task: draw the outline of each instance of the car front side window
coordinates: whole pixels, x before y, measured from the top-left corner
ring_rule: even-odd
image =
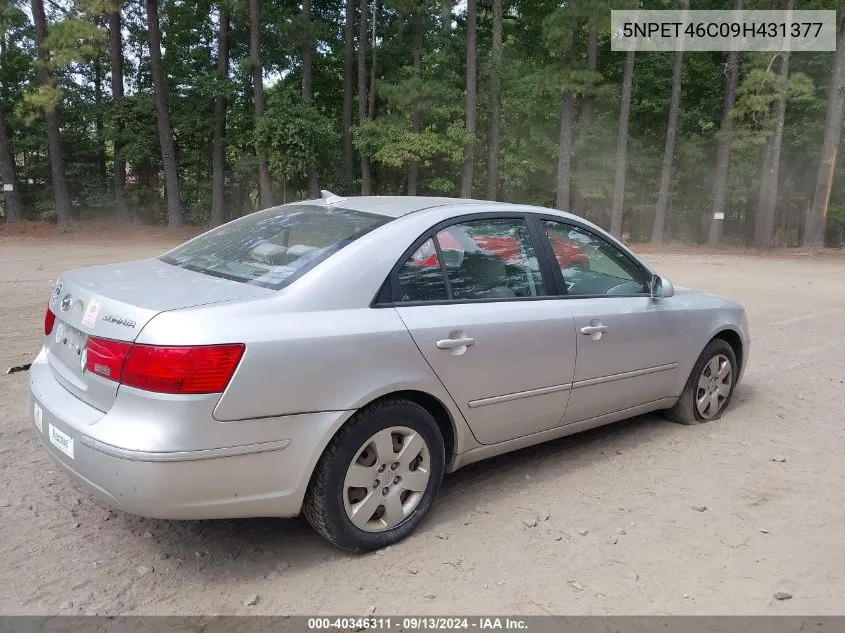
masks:
[[[585,229],[561,222],[543,219],[541,224],[552,248],[554,258],[561,271],[567,295],[576,296],[617,295],[647,294],[647,276],[644,271],[619,249],[610,243]]]

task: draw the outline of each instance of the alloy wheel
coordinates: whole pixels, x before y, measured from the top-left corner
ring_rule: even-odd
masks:
[[[732,366],[729,358],[721,353],[712,358],[705,366],[699,378],[695,396],[695,403],[698,414],[708,420],[715,418],[724,406],[730,394],[732,387]]]
[[[428,486],[431,469],[429,449],[423,437],[417,432],[407,427],[389,427],[376,432],[359,449],[348,467],[343,486],[343,502],[348,517],[357,528],[369,532],[379,532],[394,528],[408,518],[420,503]]]

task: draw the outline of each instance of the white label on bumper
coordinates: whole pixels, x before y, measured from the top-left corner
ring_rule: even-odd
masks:
[[[35,402],[33,412],[34,422],[39,432],[43,433],[43,413],[41,407]]]
[[[74,442],[72,437],[55,428],[52,424],[48,424],[50,442],[63,453],[72,459],[74,458]]]

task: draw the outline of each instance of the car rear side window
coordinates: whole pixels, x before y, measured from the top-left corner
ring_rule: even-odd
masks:
[[[404,302],[426,301],[445,301],[448,297],[445,279],[433,239],[429,237],[403,265],[399,270],[398,275],[400,300]]]
[[[399,300],[403,302],[427,302],[449,300],[475,300],[510,299],[545,296],[547,292],[526,223],[522,218],[490,218],[456,223],[440,230],[434,238],[427,239],[401,267],[398,274]]]
[[[503,299],[542,296],[546,293],[539,267],[539,263],[530,238],[528,229],[523,219],[498,218],[468,221],[447,227],[437,234],[437,240],[443,253],[444,265],[454,299]]]
[[[390,218],[352,210],[312,205],[296,205],[275,208],[251,214],[205,233],[161,256],[161,261],[198,272],[273,289],[282,288],[351,242],[387,222]]]

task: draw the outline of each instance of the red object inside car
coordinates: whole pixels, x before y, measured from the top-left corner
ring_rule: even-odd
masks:
[[[549,232],[548,236],[560,268],[579,266],[584,269],[589,269],[589,260],[584,250],[557,232]],[[508,236],[493,236],[475,235],[471,238],[485,250],[496,255],[506,262],[518,261],[522,259],[521,249],[517,238]],[[441,250],[465,250],[459,241],[447,230],[437,234],[438,239]],[[416,265],[422,267],[434,267],[439,265],[436,252],[431,248],[424,252],[422,246],[417,255]]]
[[[561,268],[567,268],[575,266],[579,266],[585,270],[589,269],[589,260],[586,253],[583,248],[575,244],[560,234],[550,230],[547,235],[552,246],[558,263]]]

